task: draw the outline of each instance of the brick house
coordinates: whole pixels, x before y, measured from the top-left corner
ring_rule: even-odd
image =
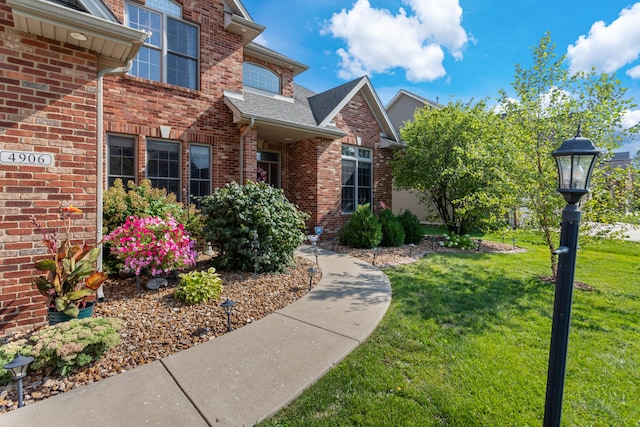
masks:
[[[398,137],[367,76],[317,94],[297,85],[293,79],[308,66],[252,42],[265,28],[254,22],[240,1],[104,0],[0,0],[0,297],[0,331],[42,323],[47,317],[42,298],[32,286],[33,262],[46,254],[28,218],[34,214],[47,228],[61,225],[58,219],[60,205],[74,204],[85,211],[81,221],[74,221],[73,237],[90,241],[101,240],[102,193],[116,178],[135,181],[149,178],[155,186],[167,188],[185,202],[232,181],[243,182],[261,177],[283,190],[290,200],[312,216],[307,226],[323,225],[328,236],[336,234],[359,203],[370,202],[376,210],[380,202],[392,205],[390,159]]]

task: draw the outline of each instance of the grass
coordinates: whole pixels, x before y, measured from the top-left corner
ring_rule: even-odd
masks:
[[[430,254],[417,263],[385,270],[392,282],[393,300],[388,312],[378,328],[365,343],[285,409],[260,425],[267,426],[540,426],[543,418],[554,287],[538,278],[550,274],[548,249],[532,234],[517,234],[518,245],[526,247],[528,252],[519,254]],[[563,408],[563,426],[640,426],[640,244],[620,241],[586,245],[579,253],[575,279],[593,286],[593,291],[574,290],[574,294]]]

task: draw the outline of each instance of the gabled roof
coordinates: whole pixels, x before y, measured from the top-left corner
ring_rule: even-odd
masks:
[[[322,93],[316,94],[294,83],[294,98],[289,98],[278,95],[262,93],[252,90],[246,90],[242,93],[225,91],[225,102],[234,114],[234,122],[240,122],[257,124],[259,134],[264,139],[283,142],[288,142],[317,137],[334,139],[346,136],[345,132],[335,127],[333,119],[358,92],[362,93],[384,133],[380,138],[384,146],[394,145],[399,139],[368,78],[366,76]]]
[[[436,108],[440,108],[440,104],[436,102],[432,101],[403,89],[398,92],[386,106],[385,108],[388,112],[402,97],[408,97],[413,99],[419,103]]]
[[[244,51],[247,55],[281,67],[293,70],[293,75],[296,76],[309,68],[308,66],[259,44],[252,42],[245,46]]]

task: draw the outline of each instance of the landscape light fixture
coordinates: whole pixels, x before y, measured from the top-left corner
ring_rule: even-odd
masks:
[[[309,280],[309,291],[313,290],[312,289],[313,279],[317,271],[314,267],[310,267],[307,271],[308,272]]]
[[[313,251],[315,258],[315,262],[317,266],[318,264],[318,260],[319,250],[317,246],[314,246]]]
[[[23,407],[23,393],[22,380],[27,374],[28,369],[30,364],[34,361],[34,357],[28,356],[18,355],[9,363],[3,366],[4,369],[11,371],[12,375],[12,379],[17,382],[18,407]]]
[[[233,330],[231,324],[231,318],[230,318],[233,307],[236,304],[235,301],[231,300],[227,297],[225,303],[224,301],[221,305],[225,310],[227,314],[228,332],[230,332]]]
[[[581,214],[578,203],[583,196],[588,193],[589,181],[597,158],[601,153],[588,138],[581,137],[579,125],[576,137],[564,141],[560,147],[552,154],[556,161],[558,170],[558,192],[562,194],[568,204],[562,211],[560,246],[554,253],[558,255],[558,265],[552,326],[544,417],[543,427],[560,427],[565,375],[572,299],[578,237]]]
[[[477,239],[477,245],[478,245],[476,250],[479,251],[480,251],[482,242],[482,239]]]
[[[409,256],[412,257],[412,252],[415,247],[415,244],[411,243],[409,245]]]
[[[376,266],[375,261],[376,263],[376,257],[379,251],[379,249],[378,247],[374,247],[373,249],[372,247],[373,254],[373,258],[372,265]]]

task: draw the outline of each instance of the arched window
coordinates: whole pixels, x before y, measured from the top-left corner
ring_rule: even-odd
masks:
[[[246,86],[277,94],[280,94],[280,79],[278,75],[266,68],[249,62],[243,62],[243,85]]]

